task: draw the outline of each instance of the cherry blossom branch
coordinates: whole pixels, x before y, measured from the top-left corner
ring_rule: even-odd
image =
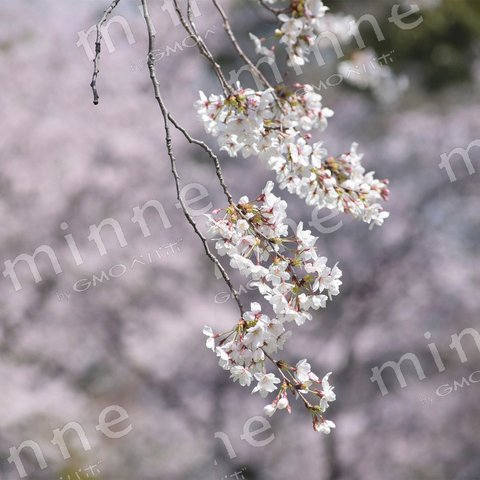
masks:
[[[283,362],[279,362],[272,358],[264,349],[263,351],[265,355],[275,366],[284,380],[300,397],[304,403],[306,408],[310,408],[311,406],[310,402],[306,398],[303,394],[296,389],[295,386],[298,383],[293,376],[292,379],[292,380],[288,378],[283,371],[281,364]],[[289,373],[291,371],[287,370]]]
[[[170,159],[172,174],[174,178],[178,200],[186,218],[203,244],[205,252],[209,259],[216,265],[232,293],[242,315],[244,310],[240,300],[238,292],[234,288],[228,275],[216,256],[212,254],[208,246],[206,239],[200,231],[197,225],[190,214],[180,194],[180,180],[176,166],[176,158],[174,154],[170,132],[169,123],[172,119],[167,110],[160,92],[160,85],[155,72],[155,59],[154,55],[155,45],[155,35],[153,26],[148,9],[147,0],[142,0],[142,4],[143,12],[147,28],[149,41],[148,44],[148,57],[147,64],[154,91],[155,97],[160,108],[164,121],[165,139],[168,155]]]
[[[203,243],[207,255],[215,264],[221,273],[237,303],[241,314],[243,314],[243,307],[240,301],[238,292],[234,288],[228,275],[223,267],[218,260],[211,252],[208,246],[206,238],[202,235],[193,219],[189,214],[184,203],[179,194],[179,179],[176,170],[175,159],[171,145],[170,133],[167,123],[166,128],[166,134],[169,139],[167,142],[167,149],[172,162],[172,173],[174,174],[177,190],[177,196],[186,217]],[[214,162],[217,177],[224,192],[230,204],[234,203],[232,197],[225,183],[218,158],[213,152],[205,143],[190,136],[186,130],[176,121],[166,108],[160,95],[157,98],[157,93],[159,93],[159,86],[155,72],[153,63],[153,78],[154,86],[158,86],[156,97],[162,110],[162,114],[166,115],[168,120],[181,132],[190,143],[200,146],[210,157]],[[120,1],[121,0],[114,0],[106,10],[97,25],[97,34],[95,46],[94,71],[92,76],[91,87],[93,92],[95,105],[99,104],[99,97],[97,89],[97,80],[99,72],[99,64],[100,60],[102,35],[101,30],[108,18]],[[175,2],[176,10],[180,20],[188,33],[194,37],[198,45],[205,47],[200,49],[202,53],[212,63],[222,85],[228,89],[230,88],[224,77],[219,65],[215,62],[212,55],[206,46],[193,25],[193,31],[188,27],[176,1]],[[149,63],[153,54],[155,37],[152,23],[149,15],[146,19],[149,36]],[[145,7],[148,15],[148,9],[145,3]]]
[[[102,30],[103,26],[107,20],[110,15],[116,7],[121,0],[114,0],[110,5],[105,11],[101,19],[96,26],[96,33],[97,33],[95,45],[94,69],[90,86],[92,90],[93,94],[93,101],[94,105],[98,105],[99,101],[99,97],[97,89],[97,79],[99,72],[100,58],[101,52]]]
[[[269,182],[253,202],[244,196],[235,204],[225,182],[218,157],[206,143],[192,137],[169,112],[164,102],[155,69],[155,35],[146,0],[141,0],[148,34],[147,64],[156,100],[163,116],[166,145],[178,200],[188,221],[201,240],[207,256],[218,268],[239,307],[241,318],[234,328],[222,334],[215,334],[209,326],[204,328],[208,347],[216,353],[221,367],[229,371],[233,380],[248,387],[254,379],[258,382],[251,393],[259,392],[262,398],[278,390],[272,403],[264,408],[269,416],[279,409],[289,409],[288,393],[301,398],[313,418],[313,429],[328,434],[335,424],[321,416],[336,397],[329,383],[329,372],[320,380],[312,371],[306,359],[300,360],[294,367],[281,360],[277,361],[271,356],[280,350],[291,333],[285,326],[292,321],[299,325],[314,318],[310,311],[325,307],[327,300],[339,294],[341,272],[337,265],[327,267],[327,258],[319,255],[315,246],[317,239],[300,222],[292,236],[286,223],[287,202],[273,193],[275,182]],[[229,85],[220,66],[199,33],[193,19],[191,4],[188,0],[186,17],[182,12],[178,0],[173,0],[177,15],[186,32],[195,40],[200,53],[212,66],[225,96],[212,94],[208,97],[202,92],[194,107],[207,132],[217,138],[220,148],[235,158],[240,151],[245,158],[255,155],[276,172],[276,185],[304,199],[309,206],[323,207],[348,213],[371,225],[381,225],[388,216],[380,202],[388,198],[388,181],[375,179],[373,172],[366,172],[361,163],[362,155],[357,152],[357,144],[353,143],[349,152],[338,157],[329,156],[321,142],[311,143],[312,131],[324,131],[333,112],[322,105],[321,98],[311,85],[273,87],[242,49],[218,0],[211,1],[223,20],[223,27],[238,55],[266,88],[259,91]],[[246,312],[228,275],[194,220],[181,196],[180,181],[171,136],[170,125],[180,131],[188,142],[202,148],[213,161],[216,175],[229,204],[227,208],[214,210],[207,223],[208,231],[218,255],[229,257],[231,267],[248,277],[275,314],[272,318],[262,312],[262,306],[254,301]],[[290,0],[288,9],[276,9],[272,0],[260,0],[261,5],[277,15],[281,25],[277,37],[288,53],[290,66],[305,64],[317,37],[329,23],[327,8],[321,0],[305,2]],[[101,28],[119,0],[115,0],[97,25],[97,43],[92,84],[94,99],[98,102],[96,87],[100,54]],[[262,45],[262,41],[251,34],[257,53],[273,57],[273,51]],[[269,359],[279,371],[283,381],[267,370],[265,359]],[[306,398],[309,394],[321,399],[317,405]],[[343,20],[337,27],[341,29],[347,24]],[[221,211],[224,216],[219,219],[213,218]]]

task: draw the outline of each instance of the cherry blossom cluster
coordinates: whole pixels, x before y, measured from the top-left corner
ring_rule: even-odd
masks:
[[[275,358],[291,334],[287,324],[302,325],[313,318],[312,312],[325,307],[328,300],[339,294],[342,273],[337,265],[329,266],[326,257],[319,256],[315,247],[317,240],[300,222],[294,230],[288,227],[285,201],[273,194],[274,182],[268,182],[259,196],[252,201],[244,196],[235,204],[223,177],[218,157],[206,143],[195,139],[170,114],[164,102],[154,63],[155,30],[148,12],[147,0],[141,0],[149,38],[147,63],[156,99],[163,117],[167,150],[179,202],[185,216],[202,242],[207,255],[218,268],[238,304],[240,317],[233,328],[217,334],[208,326],[204,326],[207,347],[216,353],[221,367],[229,372],[232,379],[260,394],[264,398],[273,393],[275,398],[265,407],[265,413],[271,416],[278,410],[291,411],[289,397],[300,398],[311,415],[314,429],[327,435],[336,424],[322,416],[337,396],[329,382],[331,372],[319,379],[305,358],[293,365]],[[199,48],[201,54],[208,59],[223,89],[223,95],[206,95],[202,92],[194,107],[207,133],[217,138],[220,149],[235,158],[240,152],[244,158],[256,156],[275,172],[278,186],[303,199],[311,206],[347,212],[371,225],[381,225],[388,216],[381,204],[389,195],[387,180],[378,180],[361,165],[362,155],[357,152],[357,144],[352,144],[350,151],[337,157],[329,155],[322,142],[313,140],[313,133],[324,131],[333,111],[323,106],[321,97],[311,85],[271,86],[268,80],[243,52],[221,5],[215,0],[214,5],[222,18],[224,29],[239,55],[266,88],[258,91],[228,84],[221,67],[191,21],[189,11],[186,18],[175,2],[180,22]],[[249,279],[249,284],[256,288],[268,308],[268,313],[255,301],[246,312],[224,267],[215,255],[183,200],[170,129],[172,125],[191,143],[201,147],[214,162],[217,178],[230,204],[225,208],[213,211],[207,222],[208,233],[219,257],[228,257],[230,266]],[[332,33],[345,39],[354,33],[351,18],[330,15],[322,0],[290,0],[286,8],[275,8],[276,0],[261,0],[262,4],[277,15],[281,25],[275,33],[287,50],[290,66],[300,66],[308,61],[308,56],[322,39],[322,33]],[[98,103],[97,81],[101,48],[102,28],[119,1],[113,0],[97,26],[96,52],[91,85],[95,104]],[[257,53],[265,55],[270,63],[275,62],[274,50],[266,47],[263,40],[251,34]]]
[[[278,410],[285,410],[291,414],[289,394],[295,399],[300,398],[312,416],[313,427],[316,431],[327,434],[335,427],[335,422],[326,419],[323,415],[331,403],[337,399],[333,388],[329,383],[330,371],[321,379],[311,371],[311,366],[306,359],[301,359],[294,367],[283,360],[277,361],[273,360],[269,352],[275,352],[282,347],[286,337],[283,327],[277,320],[270,318],[261,312],[261,306],[257,303],[251,303],[251,310],[245,313],[242,319],[233,330],[220,334],[214,333],[210,326],[205,326],[203,332],[207,337],[206,345],[219,356],[219,364],[224,370],[228,370],[233,381],[238,381],[240,385],[248,387],[254,382],[252,393],[259,393],[263,399],[274,392],[275,398],[263,408],[266,415],[271,416]],[[274,373],[268,371],[267,360],[278,370],[281,379]]]
[[[288,8],[285,9],[277,16],[282,25],[276,30],[276,34],[281,44],[285,45],[286,50],[288,57],[289,66],[301,66],[308,62],[308,57],[315,45],[320,35],[325,32],[335,35],[338,40],[342,42],[348,41],[355,30],[355,22],[353,17],[340,15],[327,14],[329,8],[320,0],[291,0]],[[274,5],[278,0],[265,0],[266,4]]]
[[[245,158],[255,154],[276,172],[279,187],[304,199],[308,205],[346,212],[372,225],[381,225],[389,215],[380,204],[389,197],[388,181],[375,179],[374,172],[366,172],[361,162],[363,156],[357,152],[357,144],[353,144],[349,152],[338,157],[329,156],[321,141],[310,143],[313,130],[323,131],[327,126],[328,119],[334,112],[322,105],[322,98],[311,85],[296,85],[294,90],[281,86],[261,91],[239,88],[227,97],[220,95],[207,96],[200,91],[200,99],[195,104],[196,111],[207,132],[217,138],[219,146],[232,157],[236,157],[240,151]]]
[[[218,254],[228,258],[230,266],[249,279],[249,284],[258,290],[270,312],[266,313],[260,303],[253,302],[245,312],[239,300],[241,318],[232,330],[215,334],[209,326],[204,327],[208,347],[218,355],[220,366],[229,372],[232,379],[247,387],[253,386],[252,393],[258,392],[263,397],[274,394],[273,400],[265,408],[266,414],[272,415],[278,410],[291,411],[289,395],[301,399],[312,416],[314,430],[328,434],[336,425],[322,416],[335,397],[327,373],[320,381],[305,358],[294,366],[275,358],[291,334],[287,325],[292,322],[299,326],[312,319],[312,312],[326,306],[327,301],[339,293],[341,272],[337,266],[328,266],[326,258],[318,255],[315,246],[317,239],[300,223],[293,232],[286,223],[286,202],[273,194],[274,182],[268,182],[260,195],[253,201],[243,196],[236,205],[230,200],[228,208],[216,210],[207,219],[208,232]],[[311,85],[277,86],[273,88],[265,81],[266,89],[257,91],[238,86],[225,89],[224,95],[206,95],[202,92],[194,106],[206,132],[217,139],[219,147],[231,157],[257,157],[275,172],[277,186],[303,199],[311,206],[345,212],[371,225],[382,225],[388,215],[381,203],[389,198],[388,181],[377,179],[363,167],[357,144],[353,143],[348,152],[336,157],[329,154],[322,142],[313,140],[313,133],[325,131],[333,111],[323,106],[321,97]],[[353,34],[353,18],[327,14],[328,9],[321,0],[291,0],[287,8],[275,9],[276,0],[263,0],[278,16],[281,26],[275,34],[286,47],[290,66],[304,65],[312,49],[317,46],[323,32],[333,33],[343,42]],[[275,63],[274,48],[268,48],[261,39],[250,33],[257,53]]]
[[[279,390],[273,402],[264,409],[270,416],[278,409],[289,409],[288,393],[301,398],[313,417],[315,429],[328,434],[334,423],[325,419],[321,416],[335,396],[328,382],[329,374],[321,380],[312,372],[306,360],[301,360],[294,368],[283,361],[274,361],[271,356],[282,350],[285,342],[291,333],[284,328],[287,323],[294,322],[299,325],[313,318],[309,311],[324,308],[328,299],[339,293],[341,272],[337,266],[327,267],[327,258],[318,256],[315,247],[317,239],[300,223],[295,232],[290,235],[286,220],[286,202],[273,194],[274,182],[269,182],[254,202],[243,196],[236,205],[231,205],[224,210],[216,210],[208,219],[209,231],[219,255],[229,257],[231,266],[252,280],[251,285],[256,287],[263,297],[270,305],[274,313],[272,318],[262,312],[260,304],[252,303],[249,311],[245,312],[234,330],[218,335],[214,334],[208,326],[203,331],[208,336],[207,346],[216,352],[222,368],[229,370],[234,381],[238,380],[241,385],[249,386],[254,379],[258,383],[252,391],[260,393],[262,397]],[[280,372],[282,380],[266,369],[266,359],[270,359]],[[307,394],[313,394],[320,402],[316,405],[307,399]]]
[[[286,218],[286,202],[273,194],[274,182],[268,182],[261,195],[252,203],[247,197],[242,197],[237,205],[231,205],[225,210],[222,218],[216,220],[212,215],[209,219],[209,233],[216,241],[215,247],[220,256],[227,255],[230,259],[230,266],[253,280],[252,285],[256,287],[270,305],[281,323],[294,321],[298,326],[313,318],[308,311],[312,309],[324,308],[328,299],[339,294],[341,272],[337,266],[329,268],[325,257],[319,257],[315,248],[317,239],[300,223],[293,235],[288,236],[289,228],[284,222]]]

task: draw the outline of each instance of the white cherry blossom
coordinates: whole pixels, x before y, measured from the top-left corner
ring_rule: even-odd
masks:
[[[194,105],[207,133],[217,137],[220,148],[233,158],[241,152],[244,157],[256,155],[275,172],[278,185],[305,200],[308,205],[349,213],[371,225],[381,225],[388,216],[381,204],[389,196],[388,181],[375,179],[372,171],[367,173],[361,163],[362,155],[357,152],[358,145],[353,143],[349,152],[336,157],[329,156],[322,142],[309,143],[309,132],[315,130],[324,131],[333,112],[322,105],[322,97],[309,85],[298,85],[295,90],[282,86],[262,91],[239,88],[227,98],[223,96],[211,96],[207,98],[201,91],[200,100]]]
[[[284,361],[275,359],[291,335],[289,324],[301,326],[308,321],[317,321],[318,313],[340,292],[342,271],[316,250],[317,238],[301,223],[292,231],[287,222],[287,202],[274,193],[275,185],[302,199],[310,206],[343,212],[370,225],[382,225],[389,215],[382,206],[389,196],[388,180],[380,180],[364,168],[357,144],[353,142],[348,151],[336,156],[329,154],[318,134],[324,132],[334,112],[322,104],[322,98],[311,85],[278,86],[255,90],[237,85],[218,95],[200,93],[195,110],[207,133],[216,138],[220,150],[232,158],[255,156],[275,173],[275,183],[270,181],[256,198],[241,197],[236,204],[227,193],[229,204],[207,215],[207,234],[221,260],[245,277],[261,299],[245,310],[239,302],[241,317],[232,329],[222,334],[216,334],[208,327],[203,328],[208,348],[216,352],[221,367],[229,372],[232,380],[247,388],[255,379],[257,383],[252,392],[266,398],[270,393],[275,398],[263,409],[269,417],[279,410],[292,411],[288,396],[300,399],[312,416],[314,430],[328,434],[336,425],[323,417],[331,402],[336,400],[334,389],[329,383],[330,373],[319,379],[307,359],[302,359],[293,366]],[[290,66],[304,65],[314,48],[322,44],[322,34],[329,31],[345,42],[355,31],[352,17],[331,14],[321,0],[291,0],[275,11],[280,23],[276,36],[286,50]],[[264,40],[250,34],[256,53],[274,62],[274,50],[267,47]],[[276,0],[263,0],[264,4],[276,6]]]
[[[207,336],[206,344],[207,348],[213,351],[215,351],[215,337],[211,327],[207,326],[204,326],[203,330],[203,334]]]
[[[264,399],[269,393],[274,392],[277,388],[276,384],[282,383],[273,373],[264,374],[266,373],[256,373],[255,378],[258,382],[257,386],[253,389],[252,393],[259,392]]]
[[[311,371],[311,366],[307,361],[306,359],[303,359],[296,364],[296,369],[295,376],[298,380],[299,382],[304,383],[308,381],[309,381],[309,375]]]
[[[335,428],[336,427],[335,423],[329,420],[323,420],[325,421],[318,422],[314,427],[316,431],[326,434],[330,434],[331,430]]]
[[[253,376],[248,369],[242,366],[238,365],[236,365],[230,369],[231,377],[235,383],[236,380],[238,380],[241,386],[250,386]]]

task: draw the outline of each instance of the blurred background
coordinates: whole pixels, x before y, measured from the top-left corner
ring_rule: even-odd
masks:
[[[369,13],[379,23],[380,37],[366,21],[361,25],[365,47],[347,46],[341,59],[327,43],[300,76],[290,73],[285,82],[309,82],[318,87],[335,114],[322,138],[332,154],[346,151],[358,140],[368,168],[391,180],[390,218],[383,227],[369,231],[366,225],[341,215],[325,219],[326,212],[312,210],[289,196],[289,218],[309,224],[323,253],[344,270],[342,294],[309,324],[297,329],[286,350],[287,360],[310,359],[315,372],[331,372],[338,399],[329,411],[338,428],[328,437],[314,433],[303,408],[262,421],[264,400],[231,382],[205,347],[202,326],[206,323],[219,330],[235,321],[238,312],[176,204],[160,116],[145,65],[146,35],[138,0],[123,0],[115,12],[103,51],[99,81],[100,105],[94,108],[89,87],[95,36],[92,28],[109,2],[97,0],[2,0],[0,7],[0,76],[1,86],[0,183],[1,261],[4,274],[0,278],[0,480],[21,478],[10,449],[30,441],[20,454],[27,477],[36,480],[216,480],[232,478],[262,480],[299,478],[326,480],[472,480],[480,478],[480,214],[479,202],[480,166],[480,4],[479,0],[329,1],[327,5],[358,17]],[[168,107],[197,137],[205,137],[191,107],[200,90],[218,93],[217,82],[174,17],[169,2],[154,0],[150,9],[158,34],[157,71]],[[224,205],[211,163],[202,152],[174,136],[183,193],[197,216]],[[274,17],[252,1],[223,1],[242,45],[253,55],[248,31],[269,39],[275,28]],[[272,174],[254,159],[221,157],[225,175],[235,197],[257,194]],[[208,0],[197,0],[196,23],[228,73],[242,67],[223,33],[221,21]],[[439,167],[442,155],[475,142],[470,150],[471,175],[460,155],[450,158],[454,176]],[[408,31],[388,21],[397,3],[405,13],[416,3],[422,10],[404,18]],[[76,428],[65,433],[70,459],[52,442],[54,431],[72,422]],[[103,256],[88,235],[105,220]],[[39,246],[37,282],[20,254],[32,255]],[[110,438],[97,429],[105,408],[111,409],[104,419],[121,438]],[[385,362],[397,362],[406,354],[399,376]],[[147,224],[138,223],[138,208],[155,205],[144,213]],[[257,299],[243,284],[244,303]],[[377,367],[386,385],[371,380]],[[241,74],[243,85],[254,85],[248,74]],[[450,348],[461,333],[461,348]],[[273,73],[266,64],[263,71],[273,80]],[[237,287],[244,280],[234,276]]]

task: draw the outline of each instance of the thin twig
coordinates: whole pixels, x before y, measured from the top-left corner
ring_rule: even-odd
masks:
[[[199,140],[194,138],[187,132],[185,128],[180,125],[173,117],[170,113],[167,113],[168,117],[170,121],[175,127],[178,130],[183,134],[189,143],[194,144],[201,147],[209,156],[213,160],[215,167],[217,177],[222,188],[228,200],[229,204],[233,205],[234,203],[233,198],[226,185],[218,157],[215,154],[207,144]]]
[[[300,396],[304,403],[306,407],[306,408],[310,408],[311,406],[310,402],[308,400],[301,392],[296,389],[294,384],[292,382],[284,373],[282,369],[279,365],[277,361],[275,361],[262,347],[262,350],[267,358],[276,366],[279,372],[284,379],[287,384],[291,386],[294,391]]]
[[[93,61],[94,65],[94,69],[90,86],[91,86],[93,94],[94,99],[93,100],[94,105],[98,105],[99,101],[99,97],[97,89],[97,79],[99,72],[100,57],[101,51],[102,29],[109,16],[121,0],[113,0],[109,7],[105,10],[104,15],[96,26],[96,31],[97,33],[95,45],[95,56]]]
[[[229,21],[223,9],[220,5],[217,0],[212,0],[214,5],[222,18],[223,22],[224,29],[232,43],[235,49],[239,55],[250,68],[252,72],[262,81],[267,88],[274,89],[270,83],[263,74],[253,63],[245,53],[239,44],[233,32]]]
[[[155,70],[155,58],[154,54],[155,46],[155,37],[153,25],[148,11],[147,0],[142,0],[143,13],[146,22],[149,40],[147,65],[149,70],[156,100],[160,108],[164,121],[165,138],[168,155],[170,159],[171,169],[174,178],[178,200],[182,208],[184,214],[187,220],[191,225],[195,232],[202,242],[206,254],[211,261],[216,265],[232,293],[242,316],[244,312],[238,293],[233,286],[231,281],[228,275],[216,256],[212,254],[208,246],[206,239],[200,231],[197,225],[190,214],[180,194],[180,180],[176,166],[176,159],[173,149],[169,125],[172,119],[167,110],[160,92],[160,87]]]
[[[196,29],[192,21],[190,20],[191,25],[188,24],[180,8],[177,0],[173,0],[174,6],[178,17],[182,25],[186,31],[196,42],[196,44],[201,54],[210,62],[219,81],[224,91],[225,95],[232,92],[232,87],[228,83],[219,64],[215,60],[212,54]]]

